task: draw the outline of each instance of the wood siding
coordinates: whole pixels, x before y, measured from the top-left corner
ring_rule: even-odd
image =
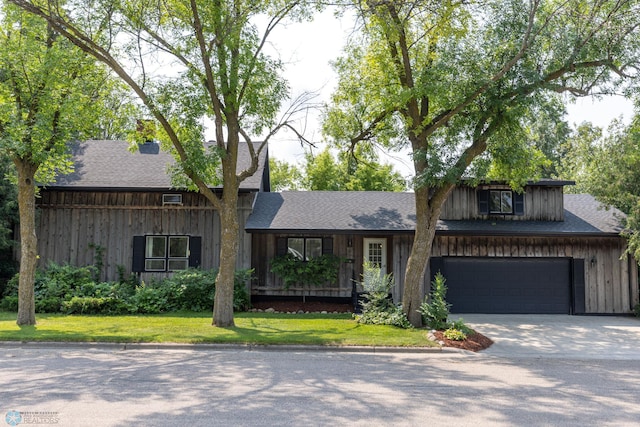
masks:
[[[559,186],[526,186],[524,194],[524,215],[479,215],[478,210],[477,189],[503,189],[508,190],[509,186],[478,186],[477,188],[465,186],[458,186],[453,189],[443,207],[440,218],[444,220],[461,220],[498,218],[508,220],[529,220],[560,221],[564,220],[563,188]]]
[[[307,296],[351,298],[354,282],[360,277],[363,257],[362,237],[356,238],[352,235],[337,234],[333,235],[297,234],[254,234],[252,244],[255,249],[252,256],[252,266],[255,270],[255,279],[252,285],[252,295],[261,296]],[[337,281],[323,286],[292,286],[286,289],[283,280],[270,271],[270,262],[276,255],[276,240],[281,237],[331,237],[333,241],[333,254],[340,257],[344,260],[341,264]]]
[[[136,192],[81,192],[44,190],[38,204],[37,234],[39,238],[40,266],[45,266],[48,262],[65,263],[78,266],[94,265],[96,252],[94,246],[104,247],[102,280],[117,280],[120,266],[127,275],[131,273],[133,251],[133,235],[189,235],[202,237],[202,269],[211,269],[219,267],[220,237],[220,226],[219,215],[205,198],[197,193],[173,191],[164,193],[182,194],[183,205],[162,205],[162,193]],[[238,268],[250,268],[251,238],[244,230],[244,225],[251,210],[254,194],[242,194],[239,201],[240,241]],[[164,277],[171,273],[141,273],[141,280]]]
[[[637,265],[635,261],[623,255],[626,248],[625,240],[618,237],[600,238],[590,237],[576,238],[498,237],[477,237],[437,236],[434,242],[432,256],[511,257],[560,257],[585,259],[585,309],[587,314],[616,314],[629,313],[638,301],[638,284]]]
[[[635,259],[622,256],[626,248],[625,240],[618,237],[597,238],[593,237],[553,238],[531,237],[447,236],[437,235],[434,243],[431,256],[438,257],[460,256],[477,257],[532,257],[539,258],[552,257],[584,259],[585,309],[586,314],[629,314],[638,300],[638,271]],[[256,279],[252,286],[252,295],[289,296],[350,297],[354,282],[360,279],[362,271],[363,235],[333,235],[334,254],[350,260],[341,265],[338,283],[327,287],[293,287],[286,289],[280,279],[269,271],[269,262],[275,255],[275,238],[282,237],[325,237],[321,235],[282,235],[254,234],[253,239],[254,252],[252,258]],[[404,275],[414,236],[407,234],[387,238],[387,247],[389,272],[394,274],[393,296],[396,302],[400,302],[403,290]],[[431,272],[427,267],[423,283],[423,295],[429,291]]]

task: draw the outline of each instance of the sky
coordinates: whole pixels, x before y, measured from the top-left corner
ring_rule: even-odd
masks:
[[[272,44],[270,54],[277,54],[285,64],[285,78],[289,81],[292,97],[307,91],[319,93],[318,101],[328,101],[336,82],[336,77],[330,63],[338,57],[353,27],[352,21],[336,19],[330,11],[325,11],[317,16],[311,24],[307,22],[278,28],[270,38]],[[631,120],[633,113],[633,106],[631,101],[619,96],[596,100],[589,98],[581,98],[572,103],[567,104],[567,122],[573,126],[589,120],[595,125],[606,129],[613,119],[622,118],[626,123]],[[271,158],[299,164],[304,158],[304,150],[292,133],[281,133],[269,145],[269,153]],[[381,153],[381,161],[392,163],[405,176],[412,175],[412,166],[407,153]],[[319,116],[312,116],[307,119],[305,135],[309,140],[321,140]]]

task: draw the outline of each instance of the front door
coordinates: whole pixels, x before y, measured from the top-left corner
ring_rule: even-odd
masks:
[[[387,273],[387,241],[383,238],[364,238],[364,260],[369,262],[371,264],[378,266],[381,270],[382,275]]]

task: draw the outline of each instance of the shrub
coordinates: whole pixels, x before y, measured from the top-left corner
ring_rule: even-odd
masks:
[[[68,314],[122,314],[128,312],[129,308],[125,302],[115,297],[74,297],[69,301],[62,302],[62,310]]]
[[[363,280],[361,283],[365,292],[364,298],[361,302],[362,308],[362,314],[356,316],[357,322],[367,324],[381,324],[397,326],[403,328],[410,328],[412,327],[400,306],[395,305],[389,296],[393,282],[393,278],[391,274],[382,274],[380,268],[365,261],[363,268]]]
[[[449,322],[448,325],[449,328],[458,330],[465,334],[467,336],[473,333],[474,331],[465,324],[463,319],[459,318],[453,322]]]
[[[143,282],[134,295],[130,298],[131,312],[145,314],[157,314],[163,312],[168,311],[168,301],[166,289],[161,288],[163,287],[148,286]]]
[[[288,288],[293,285],[313,285],[318,286],[336,281],[338,275],[341,258],[330,254],[326,254],[306,260],[303,260],[291,254],[287,254],[275,257],[271,262],[271,272],[282,278],[286,288]]]
[[[639,303],[635,305],[634,309],[634,313],[636,317],[640,317],[640,303]]]
[[[61,311],[62,299],[55,297],[42,297],[35,300],[35,311],[38,313],[57,313]]]
[[[234,311],[247,311],[251,306],[251,300],[249,292],[247,290],[247,283],[253,279],[254,269],[243,269],[236,271],[235,275],[234,288],[233,305]]]
[[[179,310],[203,311],[212,309],[215,290],[216,271],[205,271],[197,269],[190,269],[182,271],[176,272],[172,277],[164,280],[159,286],[169,286],[171,289],[171,298]]]
[[[72,267],[67,265],[61,266],[52,263],[45,271],[37,270],[34,288],[37,312],[64,312],[69,314],[80,313],[86,314],[159,313],[178,310],[199,311],[210,311],[213,305],[217,272],[192,269],[176,272],[172,277],[157,281],[152,281],[148,284],[138,282],[135,276],[126,277],[120,273],[120,281],[96,283],[93,279],[92,267]],[[235,275],[233,304],[235,311],[245,310],[250,307],[250,297],[246,287],[248,281],[252,279],[253,269],[238,270]],[[10,311],[18,311],[18,285],[19,277],[17,273],[9,282],[5,290],[4,297],[0,302],[0,309]]]
[[[445,298],[447,289],[445,283],[446,279],[439,271],[434,280],[433,280],[430,294],[420,306],[419,311],[422,315],[424,324],[433,329],[440,330],[445,330],[448,326],[447,320],[449,315],[449,310],[451,305],[447,303]]]
[[[18,296],[16,295],[12,295],[8,296],[4,296],[0,302],[0,310],[5,311],[9,311],[14,312],[18,311]]]
[[[452,327],[452,328],[447,329],[443,332],[443,336],[448,339],[450,340],[461,341],[465,340],[467,338],[467,334],[460,330]]]

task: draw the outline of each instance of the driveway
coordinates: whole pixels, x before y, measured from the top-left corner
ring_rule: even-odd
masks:
[[[481,354],[503,357],[546,357],[580,359],[603,359],[640,360],[640,319],[635,317],[613,316],[528,315],[459,314],[450,316],[453,320],[462,317],[469,326],[493,340],[494,344]]]

